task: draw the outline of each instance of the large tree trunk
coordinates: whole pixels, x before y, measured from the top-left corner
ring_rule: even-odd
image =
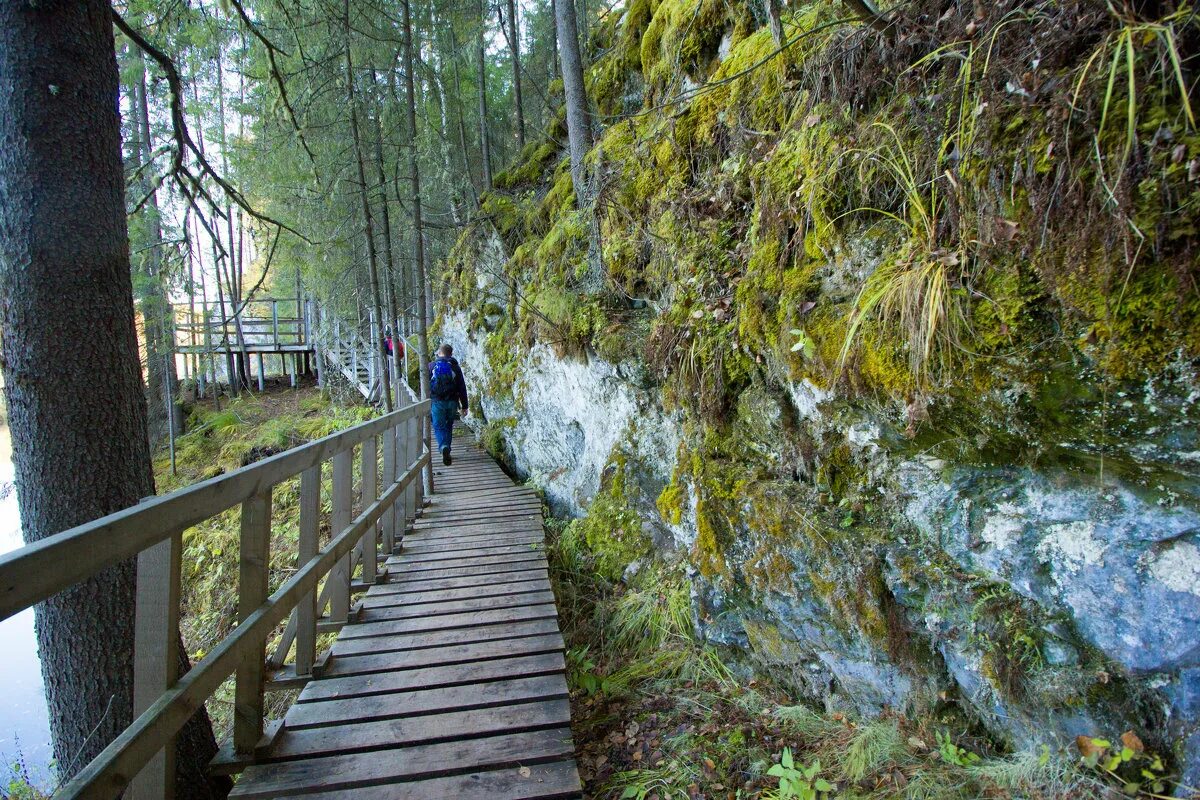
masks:
[[[572,180],[579,208],[583,209],[587,204],[587,184],[584,160],[591,143],[591,133],[576,23],[574,2],[560,0],[555,3],[556,24],[567,114],[567,122]]]
[[[510,49],[511,60],[514,82],[514,105],[517,130],[518,146],[519,150],[523,150],[525,145],[525,125],[522,92],[519,32],[519,22],[515,0],[507,0],[507,16],[506,35]]]
[[[110,5],[104,0],[45,0],[37,4],[0,3],[0,322],[5,330],[2,356],[23,535],[29,543],[131,505],[154,492],[146,427],[147,415],[134,322],[117,97],[118,81]],[[68,778],[91,760],[132,720],[134,564],[132,560],[106,570],[36,606],[35,617],[59,777]],[[202,769],[217,750],[207,718],[201,710],[180,735],[178,798],[209,798],[224,795],[229,782],[209,782]]]
[[[353,150],[356,162],[362,213],[364,217],[370,288],[375,322],[380,328],[371,330],[367,340],[379,355],[381,363],[386,360],[386,349],[382,340],[382,328],[384,320],[378,273],[378,266],[373,215],[369,198],[358,118],[351,49],[350,0],[345,0],[343,7],[344,19],[344,57],[347,100],[349,107]],[[381,391],[386,412],[393,411],[391,384],[380,375]]]
[[[478,0],[477,4],[479,28],[477,33],[476,52],[476,57],[478,92],[478,109],[483,185],[484,191],[492,189],[492,170],[487,115],[485,42],[486,20],[483,0]]]

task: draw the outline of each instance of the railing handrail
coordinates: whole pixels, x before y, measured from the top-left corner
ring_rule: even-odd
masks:
[[[427,451],[377,500],[365,509],[312,558],[301,567],[171,688],[164,693],[89,764],[56,793],[56,797],[108,799],[124,789],[167,739],[179,731],[196,710],[244,660],[247,647],[264,640],[273,628],[296,607],[303,596],[314,591],[320,578],[331,570],[337,561],[348,555],[370,526],[378,522],[399,496],[419,475],[429,457]],[[380,419],[396,419],[400,411]]]
[[[0,557],[0,621],[50,597],[115,564],[125,560],[183,530],[220,513],[305,470],[404,421],[428,412],[428,403],[415,404],[230,472],[130,507],[48,537]],[[80,552],[92,554],[92,560],[86,563],[77,557]]]

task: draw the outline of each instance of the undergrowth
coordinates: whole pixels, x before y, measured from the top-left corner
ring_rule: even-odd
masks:
[[[694,637],[690,585],[681,565],[656,560],[645,563],[625,581],[611,581],[597,569],[597,556],[576,524],[553,520],[548,524],[550,570],[567,645],[574,734],[586,797],[610,799],[723,798],[815,798],[943,800],[1020,797],[1035,800],[1122,797],[1112,782],[1050,750],[1007,754],[989,742],[952,728],[954,717],[910,718],[893,713],[874,720],[857,720],[796,703],[783,688]]]

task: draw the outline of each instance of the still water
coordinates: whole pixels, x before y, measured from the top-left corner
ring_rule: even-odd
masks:
[[[50,762],[52,757],[48,720],[42,679],[35,640],[33,609],[28,609],[0,623],[0,750],[0,794],[11,777],[10,768],[21,763],[34,784],[45,787],[51,784]],[[23,546],[21,535],[16,493],[12,483],[14,471],[10,458],[9,435],[7,427],[0,424],[0,554]]]

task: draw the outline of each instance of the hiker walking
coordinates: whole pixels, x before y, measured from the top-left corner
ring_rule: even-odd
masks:
[[[442,344],[437,351],[437,357],[429,364],[430,378],[431,415],[434,435],[443,458],[443,465],[452,465],[451,448],[454,422],[460,418],[460,408],[463,415],[468,412],[468,400],[465,379],[457,360],[453,358],[453,347],[449,344]]]

